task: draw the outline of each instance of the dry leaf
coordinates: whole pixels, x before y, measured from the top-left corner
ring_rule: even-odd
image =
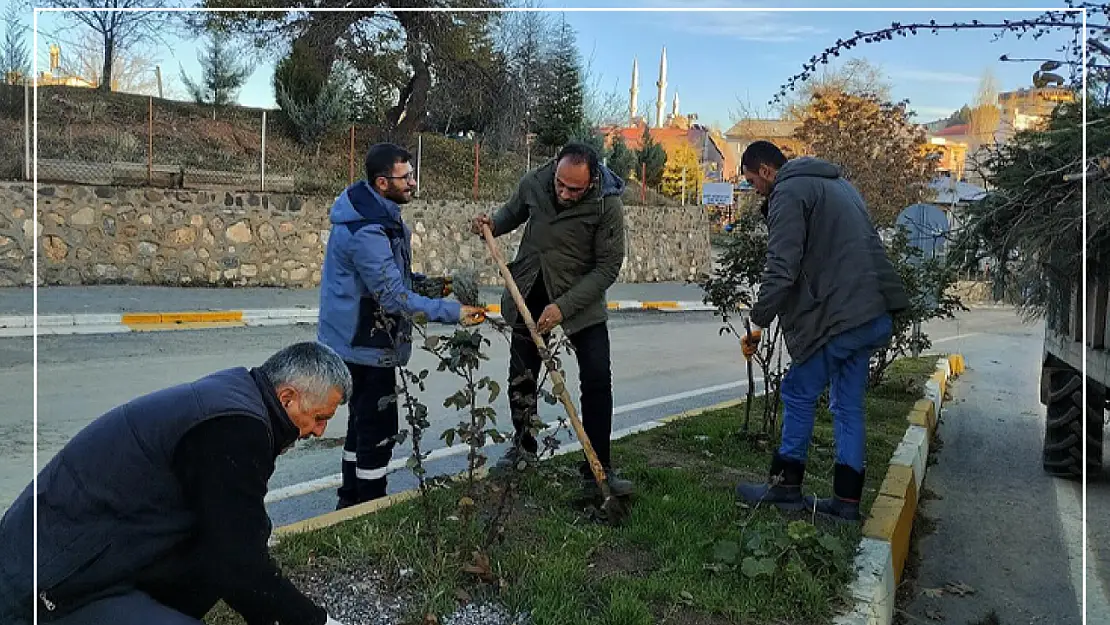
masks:
[[[463,567],[463,572],[475,575],[480,578],[483,582],[492,583],[496,581],[496,577],[493,573],[488,555],[476,551],[473,552],[474,562]]]
[[[932,620],[940,621],[944,620],[944,616],[939,610],[933,609],[929,609],[924,612],[926,617]]]
[[[460,588],[455,590],[455,597],[461,602],[465,604],[471,602],[472,598],[469,593],[465,590]]]
[[[927,588],[922,591],[922,593],[925,597],[934,598],[941,598],[944,594],[944,590],[940,588]]]
[[[422,625],[438,625],[439,621],[438,617],[435,614],[429,613],[424,616],[423,620]]]

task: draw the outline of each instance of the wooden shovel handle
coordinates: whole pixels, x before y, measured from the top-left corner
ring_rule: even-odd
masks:
[[[481,229],[486,245],[498,266],[518,310],[526,325],[546,367],[559,397],[582,445],[591,469],[604,497],[609,499],[610,493],[605,473],[580,420],[576,409],[572,401],[563,378],[557,369],[546,345],[538,331],[527,305],[513,278],[488,226],[482,223]]]

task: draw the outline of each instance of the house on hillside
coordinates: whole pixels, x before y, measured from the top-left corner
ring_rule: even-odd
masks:
[[[727,176],[730,165],[735,169],[735,164],[730,161],[722,150],[720,139],[714,137],[713,131],[702,125],[690,121],[695,116],[671,116],[666,126],[660,128],[648,127],[648,131],[653,141],[661,145],[670,159],[681,146],[691,147],[698,157],[707,181],[730,180]],[[641,149],[644,130],[647,125],[643,119],[639,119],[637,125],[625,127],[603,127],[598,130],[604,138],[606,148],[611,147],[613,141],[617,136],[621,137],[628,148],[634,151]]]
[[[957,124],[930,134],[928,140],[930,145],[940,150],[940,160],[938,164],[938,172],[957,180],[963,180],[965,176],[966,163],[971,139],[969,132],[969,124]]]
[[[1016,132],[1032,128],[1043,122],[1059,104],[1076,102],[1077,97],[1073,90],[1063,87],[1046,87],[1026,88],[1000,93],[998,97],[998,106],[1000,110],[1000,118],[996,141],[1008,142]]]
[[[97,88],[98,84],[83,77],[71,71],[62,68],[61,59],[61,48],[56,44],[50,44],[49,49],[49,68],[39,73],[34,82],[38,86],[62,86],[92,88]]]
[[[802,142],[793,136],[799,126],[799,122],[779,119],[745,119],[737,122],[725,133],[725,140],[738,166],[740,158],[747,146],[756,141],[763,140],[771,142],[780,148],[788,158],[804,154],[806,150]]]

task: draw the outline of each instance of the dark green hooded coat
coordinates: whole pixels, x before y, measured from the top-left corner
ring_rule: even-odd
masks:
[[[528,294],[541,270],[548,296],[562,311],[564,332],[569,335],[607,320],[606,290],[616,281],[625,257],[625,225],[621,195],[624,189],[624,182],[602,164],[599,183],[575,206],[559,210],[554,187],[555,159],[524,176],[508,202],[499,208],[492,217],[494,237],[506,234],[525,224],[525,230],[515,259],[509,263],[509,268],[522,294]],[[522,324],[514,301],[507,288],[502,298],[501,313],[509,324]]]

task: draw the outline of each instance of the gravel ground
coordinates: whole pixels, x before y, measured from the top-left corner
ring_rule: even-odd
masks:
[[[294,584],[326,609],[331,617],[346,625],[400,625],[409,611],[408,597],[390,591],[383,575],[374,569],[367,568],[358,570],[300,572],[290,575]],[[503,606],[489,603],[470,603],[438,621],[425,621],[430,625],[525,625],[531,625],[531,619],[524,613],[513,616]]]
[[[405,598],[389,592],[383,576],[375,570],[367,568],[362,570],[300,572],[290,575],[294,584],[328,611],[329,615],[347,625],[398,625],[407,610]]]
[[[527,614],[523,613],[513,616],[502,606],[494,604],[485,604],[471,603],[442,620],[442,625],[531,625],[531,620]]]

